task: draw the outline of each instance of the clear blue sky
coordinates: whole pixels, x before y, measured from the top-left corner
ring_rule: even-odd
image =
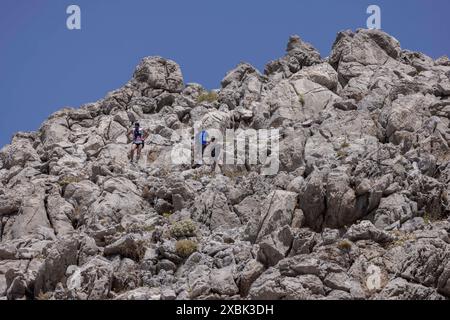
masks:
[[[367,20],[366,8],[371,4],[378,4],[382,10],[382,28],[400,41],[403,48],[424,52],[434,58],[450,54],[450,0],[369,0],[316,0],[312,1],[296,0],[115,0],[0,0],[0,147],[9,142],[13,132],[36,130],[49,114],[65,106],[75,107],[100,99],[108,92],[119,87],[128,81],[141,58],[150,55],[160,55],[177,61],[181,66],[186,82],[198,82],[210,89],[218,87],[225,73],[241,61],[247,61],[262,70],[267,61],[283,56],[289,35],[297,34],[315,46],[324,56],[328,55],[337,32],[344,29],[364,28]],[[66,27],[66,8],[71,4],[80,5],[82,12],[82,31],[69,31]]]

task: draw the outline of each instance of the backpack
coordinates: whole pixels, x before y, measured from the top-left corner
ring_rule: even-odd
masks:
[[[207,143],[207,131],[203,130],[202,132],[201,130],[200,137],[200,138],[202,146],[206,145]]]

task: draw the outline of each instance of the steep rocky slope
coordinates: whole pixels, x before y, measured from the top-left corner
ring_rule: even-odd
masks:
[[[450,299],[450,186],[450,62],[448,58],[432,59],[423,54],[400,49],[399,41],[380,31],[359,30],[339,33],[329,57],[325,59],[310,45],[295,36],[289,40],[286,56],[268,63],[263,74],[244,62],[226,75],[217,94],[208,93],[198,84],[184,84],[181,70],[175,62],[158,57],[144,58],[128,83],[98,102],[85,105],[78,109],[63,109],[50,116],[37,132],[16,134],[0,155],[0,299],[428,299]],[[225,165],[220,173],[212,171],[210,166],[176,165],[171,160],[171,151],[181,137],[180,132],[199,121],[207,128],[280,129],[279,172],[272,176],[260,175],[264,165]],[[140,165],[130,165],[127,155],[130,145],[125,133],[136,119],[151,132]]]

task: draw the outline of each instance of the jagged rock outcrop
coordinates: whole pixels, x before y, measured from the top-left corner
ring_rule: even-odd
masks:
[[[396,39],[378,29],[339,32],[329,58],[323,59],[317,50],[297,36],[290,37],[285,56],[268,63],[263,74],[248,63],[241,63],[227,74],[216,91],[210,93],[197,83],[185,84],[180,67],[175,62],[159,57],[144,57],[129,82],[100,100],[77,108],[66,108],[52,114],[35,133],[16,133],[10,144],[0,149],[0,299],[426,299],[450,299],[450,60],[445,57],[434,60],[422,53],[403,50]],[[190,142],[197,124],[224,135],[226,129],[236,129],[235,141],[247,141],[243,153],[249,154],[251,136],[238,136],[243,130],[278,129],[278,133],[259,136],[268,148],[260,162],[244,161],[216,166],[173,161],[173,151],[180,146],[182,155],[191,150]],[[129,164],[127,132],[136,120],[150,133],[139,164]],[[279,151],[276,172],[265,175],[271,159]]]

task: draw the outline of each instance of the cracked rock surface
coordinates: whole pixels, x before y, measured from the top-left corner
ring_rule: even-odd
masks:
[[[450,61],[445,57],[435,60],[423,54],[402,49],[398,41],[381,30],[340,31],[328,59],[323,59],[317,50],[297,36],[290,37],[285,56],[268,63],[263,74],[245,62],[226,74],[218,91],[210,94],[200,84],[185,84],[178,63],[159,57],[146,57],[137,67],[130,82],[100,100],[75,109],[65,108],[51,115],[36,132],[18,132],[0,152],[0,299],[409,299],[450,299]],[[274,175],[263,175],[264,164],[225,165],[218,171],[208,164],[199,167],[172,163],[171,153],[185,129],[191,129],[196,121],[223,132],[227,129],[279,129],[279,172]],[[126,133],[137,119],[150,134],[139,165],[130,164],[128,158],[130,146]]]

